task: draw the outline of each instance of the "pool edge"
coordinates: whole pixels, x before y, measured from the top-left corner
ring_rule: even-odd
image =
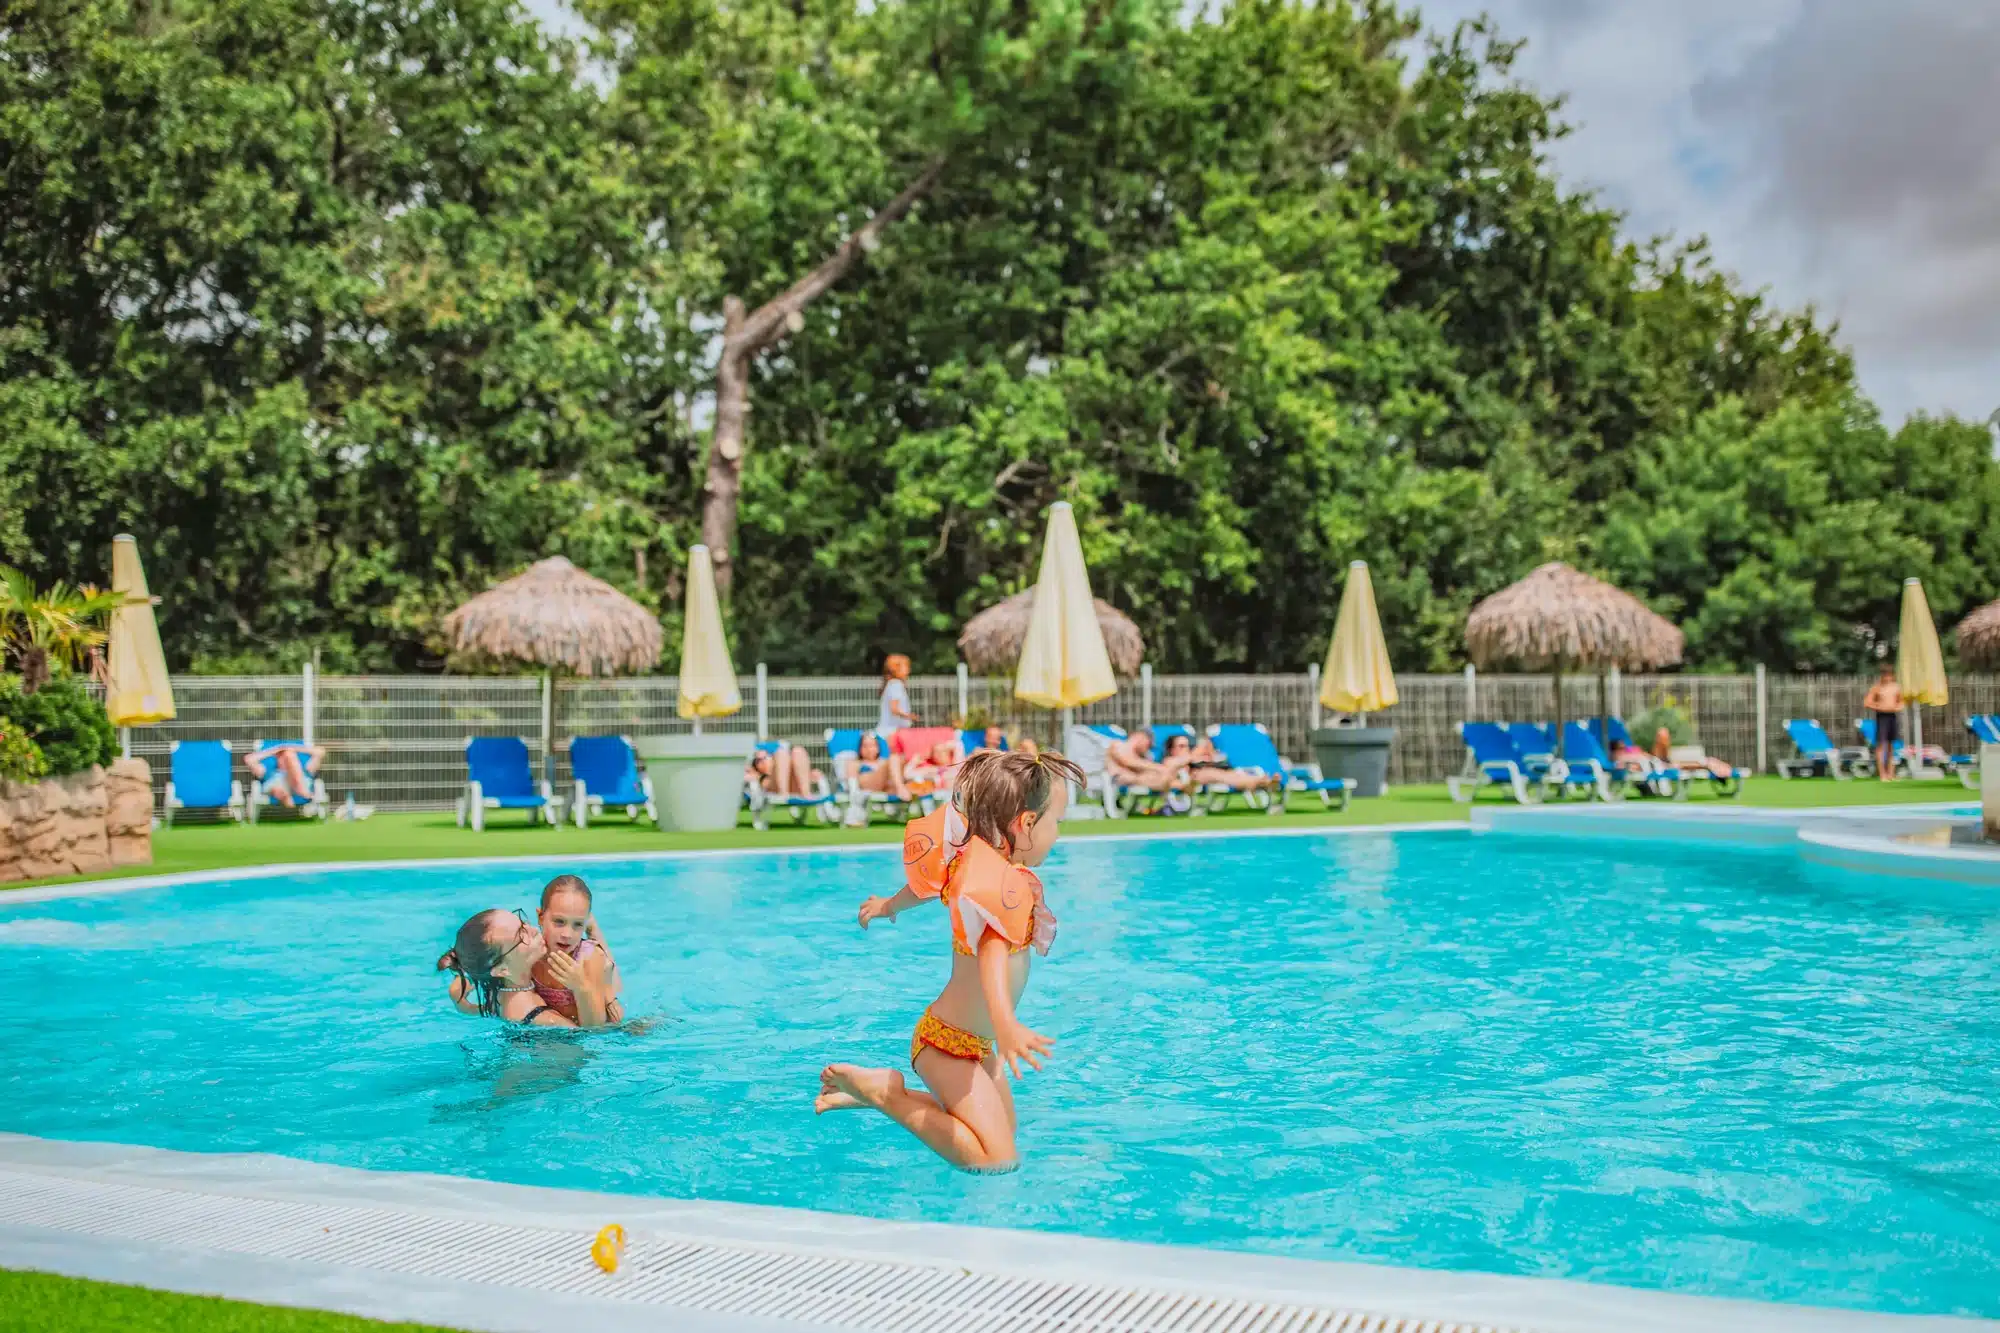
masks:
[[[604,1194],[413,1173],[375,1172],[262,1154],[208,1154],[0,1133],[0,1174],[90,1186],[171,1192],[199,1199],[375,1210],[432,1230],[470,1223],[530,1229],[574,1245],[579,1266],[589,1237],[610,1220],[625,1225],[635,1238],[793,1257],[814,1263],[913,1266],[947,1272],[1332,1309],[1469,1329],[1507,1329],[1533,1333],[1661,1333],[1694,1327],[1725,1327],[1749,1333],[1916,1333],[1962,1333],[2000,1329],[2000,1322],[1947,1316],[1907,1316],[1701,1297],[1571,1281],[1275,1257],[1241,1252],[1107,1240],[1068,1234],[879,1220],[803,1209]],[[390,1318],[436,1320],[496,1331],[545,1327],[552,1301],[572,1315],[588,1313],[598,1328],[672,1327],[706,1331],[825,1328],[811,1319],[721,1315],[675,1305],[638,1306],[592,1294],[594,1275],[558,1291],[419,1277],[368,1267],[250,1256],[203,1248],[177,1230],[175,1242],[97,1236],[25,1225],[18,1218],[0,1223],[0,1264]]]

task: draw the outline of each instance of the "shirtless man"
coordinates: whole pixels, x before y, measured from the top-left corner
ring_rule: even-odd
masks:
[[[1113,741],[1105,750],[1106,766],[1113,779],[1123,786],[1164,793],[1184,783],[1184,774],[1188,760],[1185,755],[1163,764],[1152,759],[1153,733],[1144,726],[1133,730],[1125,739]]]
[[[1893,753],[1894,745],[1900,738],[1900,716],[1904,703],[1893,664],[1884,663],[1878,678],[1864,698],[1863,709],[1873,714],[1875,725],[1875,744],[1878,778],[1885,782],[1896,780]]]

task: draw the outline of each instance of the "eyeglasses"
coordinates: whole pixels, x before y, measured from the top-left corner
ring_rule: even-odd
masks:
[[[495,960],[493,966],[494,971],[498,971],[512,952],[526,944],[529,934],[533,927],[524,909],[516,908],[512,911],[520,922],[514,942],[501,952]]]

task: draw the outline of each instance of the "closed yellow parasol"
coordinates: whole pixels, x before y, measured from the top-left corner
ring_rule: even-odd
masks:
[[[113,725],[123,727],[175,719],[176,712],[153,609],[154,601],[149,592],[135,540],[130,534],[115,537],[112,555],[112,591],[123,598],[112,614],[108,635],[107,712]]]
[[[1066,501],[1051,506],[1032,612],[1017,669],[1015,696],[1028,702],[1051,709],[1077,707],[1115,694],[1117,686],[1094,605],[1072,508]]]
[[[686,588],[683,646],[679,679],[678,713],[682,718],[699,719],[729,716],[740,710],[743,703],[727,647],[709,549],[700,543],[689,548]]]
[[[1399,698],[1378,614],[1367,564],[1358,560],[1351,563],[1323,673],[1320,700],[1327,707],[1337,711],[1361,714],[1378,712],[1396,704]]]
[[[1948,683],[1944,668],[1940,642],[1921,582],[1917,577],[1905,580],[1901,609],[1897,674],[1904,698],[1912,704],[1943,705],[1949,701]]]

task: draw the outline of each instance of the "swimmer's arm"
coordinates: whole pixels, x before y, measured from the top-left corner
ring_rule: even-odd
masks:
[[[598,960],[590,960],[581,967],[581,977],[571,985],[578,1009],[577,1027],[594,1027],[608,1025],[607,1011],[613,994],[609,969]]]
[[[471,987],[464,977],[454,977],[449,986],[449,994],[455,1006],[460,1012],[477,1015],[478,1007],[471,995]]]
[[[872,896],[863,901],[859,915],[859,924],[865,930],[872,921],[885,918],[892,922],[901,912],[929,900],[917,894],[907,885],[894,896]]]
[[[1021,1074],[1022,1061],[1039,1071],[1052,1046],[1052,1039],[1033,1031],[1020,1022],[1014,1012],[1009,975],[1011,947],[1008,941],[989,927],[981,937],[977,950],[977,958],[981,987],[994,1030],[995,1050],[1017,1080]]]

